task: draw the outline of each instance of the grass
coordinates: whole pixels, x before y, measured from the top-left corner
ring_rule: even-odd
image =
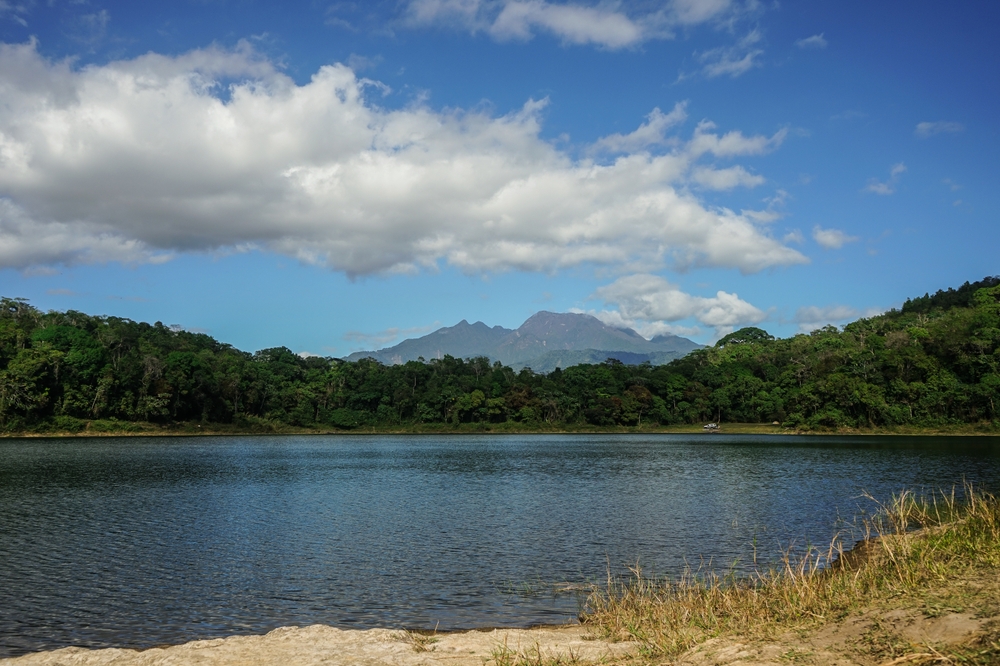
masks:
[[[433,650],[433,645],[439,642],[436,629],[431,633],[416,631],[407,631],[405,635],[407,640],[412,646],[415,652],[425,652]]]
[[[526,650],[516,650],[509,647],[505,639],[503,643],[498,644],[492,651],[490,657],[486,662],[486,666],[575,666],[583,663],[572,651],[567,655],[554,654],[550,655],[544,653],[540,646],[536,643],[533,647]]]
[[[790,632],[804,632],[882,607],[920,607],[928,616],[961,608],[985,615],[998,612],[995,594],[964,593],[955,583],[964,579],[1000,582],[1000,502],[996,496],[966,488],[965,499],[958,502],[953,491],[924,501],[908,491],[899,495],[859,525],[861,540],[857,548],[845,553],[840,538],[823,551],[813,549],[798,558],[787,554],[780,566],[743,576],[693,571],[674,579],[650,579],[635,567],[630,578],[609,578],[606,584],[592,593],[582,620],[604,639],[637,641],[642,659],[665,661],[713,637],[736,637],[752,641],[773,640]],[[880,663],[949,663],[1000,664],[1000,627],[990,626],[978,642],[945,654],[940,647],[914,645],[887,626],[882,626],[874,614],[858,647]],[[784,659],[791,663],[807,655],[804,650],[789,650]]]

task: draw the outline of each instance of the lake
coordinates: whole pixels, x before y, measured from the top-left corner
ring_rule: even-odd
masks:
[[[289,436],[0,440],[0,657],[71,645],[141,647],[235,634],[262,633],[279,626],[321,623],[346,628],[390,627],[440,629],[527,625],[573,621],[584,598],[577,590],[638,562],[646,573],[670,574],[705,565],[744,568],[752,562],[755,545],[759,561],[774,561],[784,549],[827,544],[871,505],[862,492],[884,499],[903,489],[930,491],[971,482],[992,491],[1000,490],[1000,438],[711,435]]]

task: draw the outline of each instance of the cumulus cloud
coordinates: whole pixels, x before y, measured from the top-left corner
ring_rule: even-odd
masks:
[[[891,167],[889,180],[881,181],[875,178],[870,179],[863,191],[869,192],[881,195],[890,195],[894,193],[900,177],[907,169],[903,163],[897,163]]]
[[[436,111],[419,104],[396,110],[381,109],[365,96],[376,87],[343,65],[323,66],[308,83],[298,85],[245,45],[236,50],[204,49],[173,57],[149,54],[130,60],[73,69],[69,63],[46,61],[32,43],[0,47],[0,267],[107,261],[161,261],[177,252],[260,247],[353,275],[434,270],[443,262],[468,272],[513,270],[547,271],[584,264],[615,266],[718,266],[749,272],[808,261],[802,254],[774,239],[745,215],[705,207],[686,187],[700,158],[763,154],[781,143],[783,132],[770,137],[714,132],[711,123],[701,123],[690,138],[663,154],[625,152],[606,165],[573,157],[540,138],[542,100],[500,117],[480,112]],[[621,137],[622,149],[638,146]]]
[[[662,335],[673,335],[694,338],[702,336],[707,332],[699,325],[690,325],[676,324],[659,321],[647,321],[625,318],[619,310],[602,310],[571,308],[569,312],[588,314],[597,318],[604,323],[615,328],[630,329],[634,330],[647,339]]]
[[[660,276],[648,274],[638,274],[620,278],[614,282],[596,290],[592,297],[601,300],[607,305],[616,305],[616,310],[602,312],[598,315],[608,323],[617,319],[620,325],[629,325],[642,332],[648,332],[652,327],[664,331],[663,324],[691,319],[715,329],[716,335],[720,337],[740,326],[753,325],[766,319],[765,313],[751,304],[739,298],[737,294],[720,291],[713,297],[694,296],[686,293]]]
[[[918,137],[925,138],[942,133],[956,133],[964,131],[964,127],[961,123],[950,121],[939,121],[935,122],[921,122],[916,125],[915,133]]]
[[[806,38],[800,39],[795,42],[795,45],[801,49],[823,49],[827,47],[828,43],[823,33],[820,33]]]
[[[813,230],[813,237],[816,242],[826,249],[839,249],[845,244],[859,240],[857,236],[851,236],[838,229],[826,229],[816,226]]]
[[[71,222],[38,222],[30,218],[24,210],[6,198],[0,198],[0,268],[9,267],[26,268],[41,264],[83,264],[112,261],[129,264],[148,263],[159,263],[169,260],[172,255],[168,252],[157,252],[141,241],[124,235],[114,230],[108,225],[94,224],[83,221]]]
[[[633,47],[649,40],[671,38],[675,28],[721,21],[741,11],[741,7],[730,0],[673,0],[654,10],[630,12],[620,3],[551,2],[546,0],[410,0],[406,7],[406,23],[412,27],[434,25],[446,26],[475,33],[485,32],[498,41],[531,39],[539,32],[547,32],[570,44],[591,44],[610,49]]]

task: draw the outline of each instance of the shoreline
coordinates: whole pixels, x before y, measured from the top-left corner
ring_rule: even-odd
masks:
[[[181,437],[270,436],[321,436],[402,435],[413,436],[492,435],[616,435],[625,434],[646,435],[667,434],[682,435],[757,435],[844,436],[918,436],[1000,437],[1000,424],[984,423],[921,428],[915,427],[874,428],[870,429],[848,428],[821,430],[806,430],[759,423],[722,423],[717,431],[705,431],[700,424],[690,425],[643,427],[599,427],[582,425],[578,427],[521,427],[516,424],[464,424],[460,426],[422,426],[362,427],[350,429],[320,428],[302,428],[290,426],[278,426],[272,429],[241,428],[227,424],[199,423],[180,423],[165,425],[140,422],[87,422],[87,427],[78,431],[57,430],[47,431],[28,430],[0,433],[0,439],[59,439],[109,437]]]

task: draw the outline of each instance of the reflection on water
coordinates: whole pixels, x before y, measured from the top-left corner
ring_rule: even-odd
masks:
[[[887,437],[584,436],[128,438],[0,441],[0,657],[71,645],[140,647],[236,633],[260,633],[281,625],[322,623],[345,627],[459,628],[561,622],[574,619],[581,599],[573,593],[553,594],[551,583],[588,583],[638,561],[647,572],[668,573],[706,561],[726,564],[749,561],[753,540],[760,556],[773,557],[788,546],[828,543],[836,531],[868,506],[859,496],[865,490],[882,499],[902,489],[950,488],[965,481],[1000,489],[1000,438]]]

